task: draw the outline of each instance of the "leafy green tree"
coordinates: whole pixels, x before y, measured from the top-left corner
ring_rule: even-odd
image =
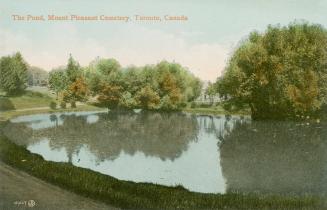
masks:
[[[210,81],[208,85],[208,86],[205,91],[205,94],[209,96],[210,103],[213,103],[213,98],[217,93],[215,84],[212,84]]]
[[[100,103],[110,109],[115,109],[119,108],[119,104],[121,101],[123,91],[122,87],[117,85],[113,85],[105,84],[102,88],[100,94],[99,92],[98,100]]]
[[[104,85],[107,84],[114,84],[122,86],[123,84],[121,77],[122,76],[121,67],[119,63],[119,62],[114,59],[107,59],[95,58],[97,59],[93,60],[85,70],[85,74],[87,83],[91,92],[92,92],[92,95],[97,95],[97,93],[101,92]]]
[[[90,91],[93,96],[97,95],[101,90],[102,85],[103,87],[103,82],[101,76],[95,73],[86,72],[86,81]]]
[[[83,77],[80,77],[76,79],[75,82],[71,83],[67,89],[63,92],[63,99],[65,102],[69,102],[72,104],[73,104],[77,101],[86,101],[89,91],[86,83]]]
[[[96,67],[97,71],[103,75],[108,76],[114,76],[119,73],[121,67],[118,61],[114,59],[110,58],[111,59],[100,59],[96,65]]]
[[[143,109],[147,109],[151,110],[153,109],[157,109],[160,102],[160,98],[158,94],[150,87],[148,86],[146,86],[143,88],[136,94],[135,99],[137,103],[138,106]]]
[[[122,80],[122,84],[125,90],[128,90],[132,95],[132,96],[136,94],[136,92],[140,90],[145,84],[145,82],[142,77],[143,72],[143,68],[139,68],[135,67],[132,66],[125,69],[123,69]]]
[[[6,56],[1,58],[0,61],[0,88],[5,91],[8,95],[13,95],[21,92],[26,89],[27,85],[27,65],[22,56],[18,51],[17,53],[12,56]]]
[[[107,100],[105,94],[109,97],[111,93],[106,90],[108,86],[119,86],[121,95],[120,95],[117,107],[122,108],[126,108],[141,107],[145,109],[166,109],[164,110],[178,109],[188,101],[194,100],[199,94],[201,90],[201,83],[199,79],[195,77],[186,69],[175,63],[171,63],[164,61],[161,62],[156,65],[149,65],[142,67],[131,66],[126,68],[121,68],[120,64],[115,59],[104,59],[96,58],[85,70],[86,81],[93,95],[101,95],[102,102]]]
[[[135,107],[136,106],[136,102],[131,93],[127,91],[125,91],[124,93],[123,91],[121,98],[120,97],[119,107],[126,109],[131,109]]]
[[[186,83],[186,87],[184,92],[184,96],[186,97],[187,102],[191,102],[198,98],[200,96],[202,89],[203,84],[199,78],[197,78],[193,75],[188,75],[186,79],[185,78]]]
[[[48,85],[49,83],[49,88],[55,92],[58,99],[58,94],[63,91],[65,90],[68,85],[68,79],[64,71],[60,70],[54,70],[49,73]]]
[[[70,53],[70,58],[69,56],[66,72],[67,77],[69,81],[69,82],[73,83],[74,82],[80,77],[82,72],[81,71],[80,65],[79,65],[77,61],[74,60],[71,54]]]
[[[305,23],[293,23],[286,27],[274,26],[269,26],[265,33],[261,34],[257,32],[251,33],[248,39],[242,43],[231,58],[223,76],[217,82],[218,92],[229,102],[236,107],[241,107],[247,104],[251,109],[253,119],[289,118],[293,118],[299,115],[312,116],[327,102],[327,74],[326,70],[327,62],[327,31],[322,26]]]

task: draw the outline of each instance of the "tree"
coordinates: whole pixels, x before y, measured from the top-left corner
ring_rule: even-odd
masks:
[[[119,107],[126,109],[131,109],[135,107],[136,106],[136,102],[131,93],[127,91],[126,91],[124,92],[123,92],[119,102]]]
[[[251,33],[248,39],[242,43],[231,58],[222,78],[217,81],[218,92],[234,106],[241,107],[248,104],[251,109],[253,119],[276,119],[293,118],[298,115],[313,116],[327,101],[327,74],[326,70],[327,62],[327,31],[322,26],[305,23],[293,23],[286,27],[274,26],[269,26],[265,33],[261,34],[257,32]]]
[[[66,89],[66,88],[68,84],[68,79],[64,71],[56,70],[54,70],[50,72],[48,81],[49,85],[49,88],[55,92],[58,99],[58,94]]]
[[[205,94],[209,96],[210,102],[211,103],[213,103],[214,98],[213,98],[216,94],[216,88],[214,83],[213,85],[210,81],[208,85],[208,86],[205,90]]]
[[[21,54],[18,52],[12,56],[6,56],[1,58],[0,61],[0,88],[4,90],[8,95],[12,95],[21,92],[26,89],[27,85],[27,65],[23,59]]]
[[[70,102],[72,107],[76,107],[76,101],[86,101],[89,91],[85,79],[82,74],[82,71],[77,61],[74,60],[71,55],[69,56],[67,67],[64,69],[55,70],[50,73],[49,82],[50,89],[55,90],[58,99],[58,95],[60,92],[62,102]]]
[[[150,87],[148,86],[146,86],[143,88],[136,94],[135,99],[139,107],[140,107],[143,109],[149,109],[149,110],[153,109],[157,109],[160,102],[160,98],[158,94]]]
[[[121,69],[119,62],[114,59],[103,59],[98,57],[90,63],[88,67],[85,68],[85,74],[87,82],[88,85],[92,93],[92,95],[95,95],[100,92],[104,84],[108,84],[108,83],[122,86],[121,75],[122,74]]]
[[[80,67],[77,61],[74,60],[71,54],[70,53],[70,58],[69,56],[66,72],[66,74],[69,81],[70,82],[72,83],[76,81],[76,79],[80,77],[81,76],[81,72]]]
[[[76,79],[75,82],[71,83],[67,89],[63,92],[63,99],[65,102],[69,102],[72,104],[73,104],[77,101],[85,101],[87,98],[89,91],[85,81],[83,77],[80,77]]]
[[[111,59],[100,59],[96,65],[96,67],[97,71],[103,75],[108,76],[113,76],[119,72],[121,67],[118,61],[114,59],[110,58]]]
[[[116,109],[120,106],[119,105],[122,95],[122,87],[117,85],[104,84],[102,88],[100,94],[99,92],[98,100],[100,103],[110,109]]]
[[[200,79],[195,77],[194,75],[189,75],[187,79],[186,80],[186,87],[185,92],[184,94],[187,99],[188,102],[192,102],[193,101],[199,97],[201,93],[203,84],[202,83]]]

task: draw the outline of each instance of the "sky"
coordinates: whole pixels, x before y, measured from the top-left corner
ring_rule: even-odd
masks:
[[[311,23],[317,23],[327,27],[327,0],[172,0],[43,0],[0,0],[0,57],[19,51],[30,65],[37,66],[49,71],[53,68],[66,64],[70,53],[83,67],[97,57],[118,59],[122,66],[155,64],[163,60],[179,63],[203,80],[215,81],[217,77],[221,75],[228,60],[238,43],[254,30],[263,32],[269,24],[275,25],[279,24],[283,26],[295,21],[305,20]],[[166,15],[177,16],[183,15],[188,17],[188,21],[163,21],[159,22],[149,21],[131,21],[127,22],[95,21],[14,21],[11,15],[43,15],[46,20],[48,15],[75,15],[73,14],[86,16],[114,15],[129,16],[133,19],[135,15],[150,16],[162,16]]]

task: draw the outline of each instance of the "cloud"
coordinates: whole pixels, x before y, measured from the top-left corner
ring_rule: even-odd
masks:
[[[122,27],[117,31],[95,38],[89,34],[85,37],[81,36],[83,32],[74,25],[61,23],[52,26],[41,39],[36,39],[32,36],[24,32],[16,33],[9,30],[2,30],[0,35],[2,40],[0,47],[0,51],[1,55],[11,54],[15,51],[20,51],[29,64],[39,66],[48,70],[57,66],[66,64],[69,53],[80,62],[81,65],[86,65],[97,56],[104,57],[112,57],[117,59],[123,66],[153,64],[162,60],[173,61],[177,62],[186,67],[201,79],[214,81],[221,73],[225,65],[229,50],[226,46],[218,43],[188,43],[182,36],[153,29],[149,29],[144,26],[135,24]]]

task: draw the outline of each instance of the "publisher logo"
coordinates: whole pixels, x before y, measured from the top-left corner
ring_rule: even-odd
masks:
[[[18,206],[26,206],[30,208],[34,208],[32,207],[36,206],[36,202],[34,200],[30,200],[26,201],[27,200],[23,200],[19,201],[15,201],[14,204]]]
[[[28,204],[28,207],[32,207],[31,208],[35,206],[36,204],[34,200],[29,200],[27,204]]]

